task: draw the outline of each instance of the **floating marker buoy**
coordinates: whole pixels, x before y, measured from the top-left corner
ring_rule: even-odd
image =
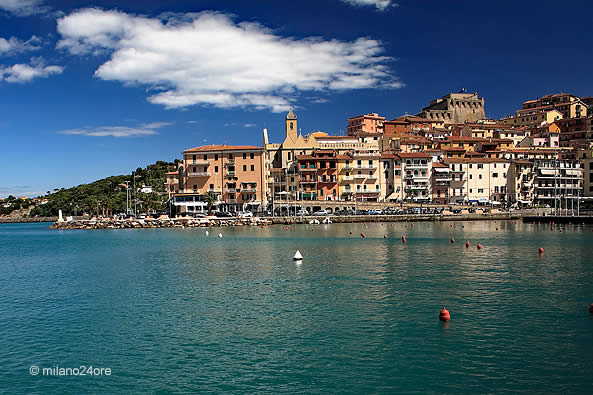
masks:
[[[302,261],[303,258],[299,250],[297,250],[293,258],[294,261]]]
[[[221,238],[223,237],[221,232],[220,234],[219,232],[218,237]]]
[[[387,235],[384,235],[384,238],[387,238]]]
[[[352,235],[352,231],[350,231],[349,234]]]
[[[407,241],[405,236],[402,236],[402,242],[404,243],[408,242]]]
[[[451,243],[455,243],[455,239],[453,238],[451,238]]]
[[[450,314],[448,310],[444,307],[443,307],[439,314],[439,320],[443,321],[447,321],[450,320]]]
[[[205,234],[207,237],[209,235],[209,231],[206,231]]]
[[[481,244],[478,244],[477,247],[478,251],[479,250],[482,248]]]
[[[539,253],[540,255],[544,253],[544,249],[540,247],[539,249]]]
[[[414,227],[414,223],[413,224],[412,222],[411,227]]]
[[[592,315],[593,313],[593,305],[592,303],[589,307],[589,311]]]
[[[311,231],[314,231],[314,228],[312,228]]]
[[[362,231],[361,233],[361,237],[364,238],[366,237],[364,233]]]
[[[469,248],[470,246],[470,244],[468,240],[466,243],[466,248]]]

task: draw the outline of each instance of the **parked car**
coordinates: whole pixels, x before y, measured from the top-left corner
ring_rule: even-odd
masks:
[[[305,216],[310,215],[308,211],[306,210],[298,210],[296,214],[298,216]]]
[[[330,214],[325,210],[320,210],[316,212],[315,211],[314,215],[321,216],[326,216]]]
[[[217,211],[215,214],[216,217],[234,217],[234,214],[231,212]]]
[[[249,218],[253,217],[253,213],[248,211],[244,212],[239,212],[237,213],[237,217],[242,218]]]
[[[378,209],[370,209],[372,210],[368,210],[368,214],[371,215],[381,215],[383,213],[382,210]]]

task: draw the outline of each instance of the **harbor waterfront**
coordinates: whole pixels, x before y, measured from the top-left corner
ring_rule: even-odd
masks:
[[[294,225],[291,232],[278,225],[259,227],[223,227],[197,228],[107,230],[97,231],[49,230],[51,223],[0,224],[0,364],[2,368],[1,391],[80,393],[167,392],[295,393],[491,392],[518,391],[537,393],[589,393],[593,385],[593,316],[587,310],[593,299],[592,225],[549,225],[510,220],[350,224]],[[66,377],[44,375],[42,369],[83,367],[110,369],[110,375]],[[444,306],[451,314],[450,322],[439,322],[439,313]],[[303,253],[302,263],[292,261],[296,249]]]

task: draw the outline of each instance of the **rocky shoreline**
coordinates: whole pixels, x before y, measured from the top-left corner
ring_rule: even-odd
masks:
[[[240,226],[262,226],[272,224],[269,219],[254,217],[256,218],[182,218],[168,219],[138,219],[128,220],[102,219],[76,220],[57,222],[50,226],[50,229],[59,229],[63,230],[78,229],[132,229],[155,228],[217,227]]]

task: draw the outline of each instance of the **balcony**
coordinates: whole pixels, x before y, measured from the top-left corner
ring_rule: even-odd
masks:
[[[226,176],[235,176],[236,174],[237,173],[233,170],[227,170],[225,173]]]
[[[374,174],[369,174],[367,178],[367,179],[372,180],[376,180],[378,177]]]
[[[229,193],[235,193],[239,191],[239,189],[235,188],[228,188],[227,191]]]
[[[299,182],[302,184],[313,184],[318,182],[314,179],[303,179]]]
[[[354,177],[352,176],[343,176],[342,179],[342,181],[353,181],[354,179]]]
[[[210,162],[206,160],[198,160],[194,161],[190,162],[192,163],[188,163],[188,165],[205,166],[209,166],[210,164]]]
[[[311,167],[305,168],[302,167],[298,169],[301,171],[317,171],[317,168],[316,167],[312,167],[311,169]]]
[[[356,164],[355,169],[367,169],[371,170],[377,169],[377,165],[373,164],[374,165],[357,165]]]
[[[255,193],[258,191],[254,188],[243,188],[245,189],[241,189],[241,193],[247,193],[245,194],[251,193]]]
[[[361,174],[358,174],[354,175],[354,178],[357,179],[366,179],[367,177],[367,175]]]
[[[227,166],[234,166],[235,164],[235,160],[233,159],[227,159],[224,165]]]
[[[319,183],[330,184],[335,184],[337,182],[334,178],[334,180],[328,179],[324,180],[319,181]]]
[[[188,172],[188,176],[191,177],[210,177],[211,174],[208,172]]]

